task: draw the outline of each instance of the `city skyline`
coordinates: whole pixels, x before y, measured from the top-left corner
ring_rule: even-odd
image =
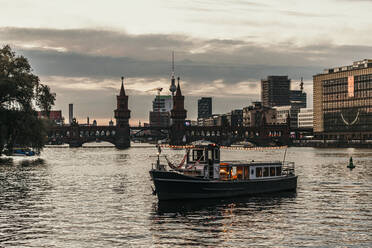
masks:
[[[68,103],[74,103],[77,118],[84,121],[87,115],[106,125],[112,116],[116,97],[120,87],[120,76],[124,75],[133,122],[147,120],[154,94],[145,91],[155,87],[170,88],[171,50],[176,52],[176,74],[180,75],[183,92],[186,97],[185,105],[188,110],[188,119],[195,119],[197,112],[197,99],[202,96],[214,96],[214,113],[222,113],[249,105],[251,101],[260,99],[260,79],[270,75],[288,75],[292,80],[292,86],[296,86],[303,76],[308,99],[312,99],[312,76],[328,68],[371,57],[372,52],[371,37],[364,35],[372,31],[372,21],[367,18],[369,9],[372,5],[371,1],[344,1],[280,1],[230,1],[212,4],[208,1],[189,1],[183,4],[172,1],[123,3],[114,2],[110,5],[96,1],[90,1],[90,5],[68,1],[50,4],[46,1],[18,1],[14,3],[3,2],[4,11],[0,19],[0,38],[2,45],[9,44],[19,53],[26,56],[43,83],[48,84],[57,95],[56,109],[62,109],[63,115],[68,116]]]

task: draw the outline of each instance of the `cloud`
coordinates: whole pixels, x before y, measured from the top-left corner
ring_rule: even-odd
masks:
[[[214,95],[217,99],[228,99],[228,103],[216,105],[215,112],[238,107],[237,103],[248,105],[250,101],[259,99],[259,80],[269,75],[287,75],[297,82],[301,76],[305,78],[307,84],[311,84],[312,76],[320,72],[325,68],[350,64],[354,61],[372,57],[372,46],[338,45],[325,41],[302,47],[294,41],[261,44],[251,39],[198,39],[191,36],[174,34],[157,34],[135,35],[117,31],[90,29],[66,29],[68,30],[6,27],[0,29],[0,40],[5,44],[9,43],[20,53],[28,57],[36,74],[41,76],[44,83],[50,84],[57,94],[58,106],[67,106],[69,101],[77,102],[79,106],[87,106],[98,113],[100,118],[106,118],[106,112],[114,102],[110,102],[120,84],[120,76],[124,75],[127,79],[126,86],[130,95],[137,99],[134,105],[140,114],[138,118],[145,118],[148,114],[153,96],[146,90],[157,87],[163,87],[165,92],[169,86],[170,64],[171,50],[176,51],[176,73],[181,76],[183,92],[192,99],[202,96]],[[189,116],[194,117],[194,112],[190,111]],[[146,100],[147,104],[140,103]]]

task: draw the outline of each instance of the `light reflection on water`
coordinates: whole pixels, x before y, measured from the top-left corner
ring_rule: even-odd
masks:
[[[47,148],[43,152],[40,160],[24,162],[18,159],[13,163],[3,163],[0,167],[0,247],[176,247],[255,247],[259,246],[276,247],[298,247],[302,246],[323,247],[372,247],[371,233],[372,229],[372,150],[360,149],[330,149],[292,148],[288,149],[286,160],[296,161],[296,172],[299,176],[297,192],[246,198],[169,203],[158,203],[157,198],[152,195],[150,178],[148,172],[153,161],[148,157],[157,151],[153,148],[134,148],[119,151],[114,148]],[[284,150],[242,151],[223,150],[221,157],[227,160],[251,159],[256,160],[283,160]],[[182,159],[183,152],[164,150],[175,160]],[[351,171],[346,168],[351,155],[357,168]]]

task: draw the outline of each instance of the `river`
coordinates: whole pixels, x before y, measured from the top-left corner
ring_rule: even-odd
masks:
[[[150,177],[148,172],[154,159],[150,156],[157,151],[151,146],[141,146],[123,150],[112,148],[93,147],[89,148],[44,148],[39,160],[25,162],[18,158],[11,162],[3,162],[0,166],[0,247],[175,247],[372,247],[372,150],[364,149],[334,149],[288,148],[286,160],[296,162],[296,173],[299,177],[297,192],[226,200],[181,202],[177,204],[158,204],[157,198],[152,193]],[[283,160],[284,150],[241,151],[231,150],[222,150],[221,157],[227,160],[245,159],[264,160]],[[169,154],[173,160],[181,160],[185,152],[165,149],[164,153]],[[351,155],[357,168],[351,171],[346,168]]]

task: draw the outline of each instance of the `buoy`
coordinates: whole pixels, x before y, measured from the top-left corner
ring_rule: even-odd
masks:
[[[352,157],[350,157],[349,164],[347,167],[347,168],[352,169],[356,167],[354,166]]]

